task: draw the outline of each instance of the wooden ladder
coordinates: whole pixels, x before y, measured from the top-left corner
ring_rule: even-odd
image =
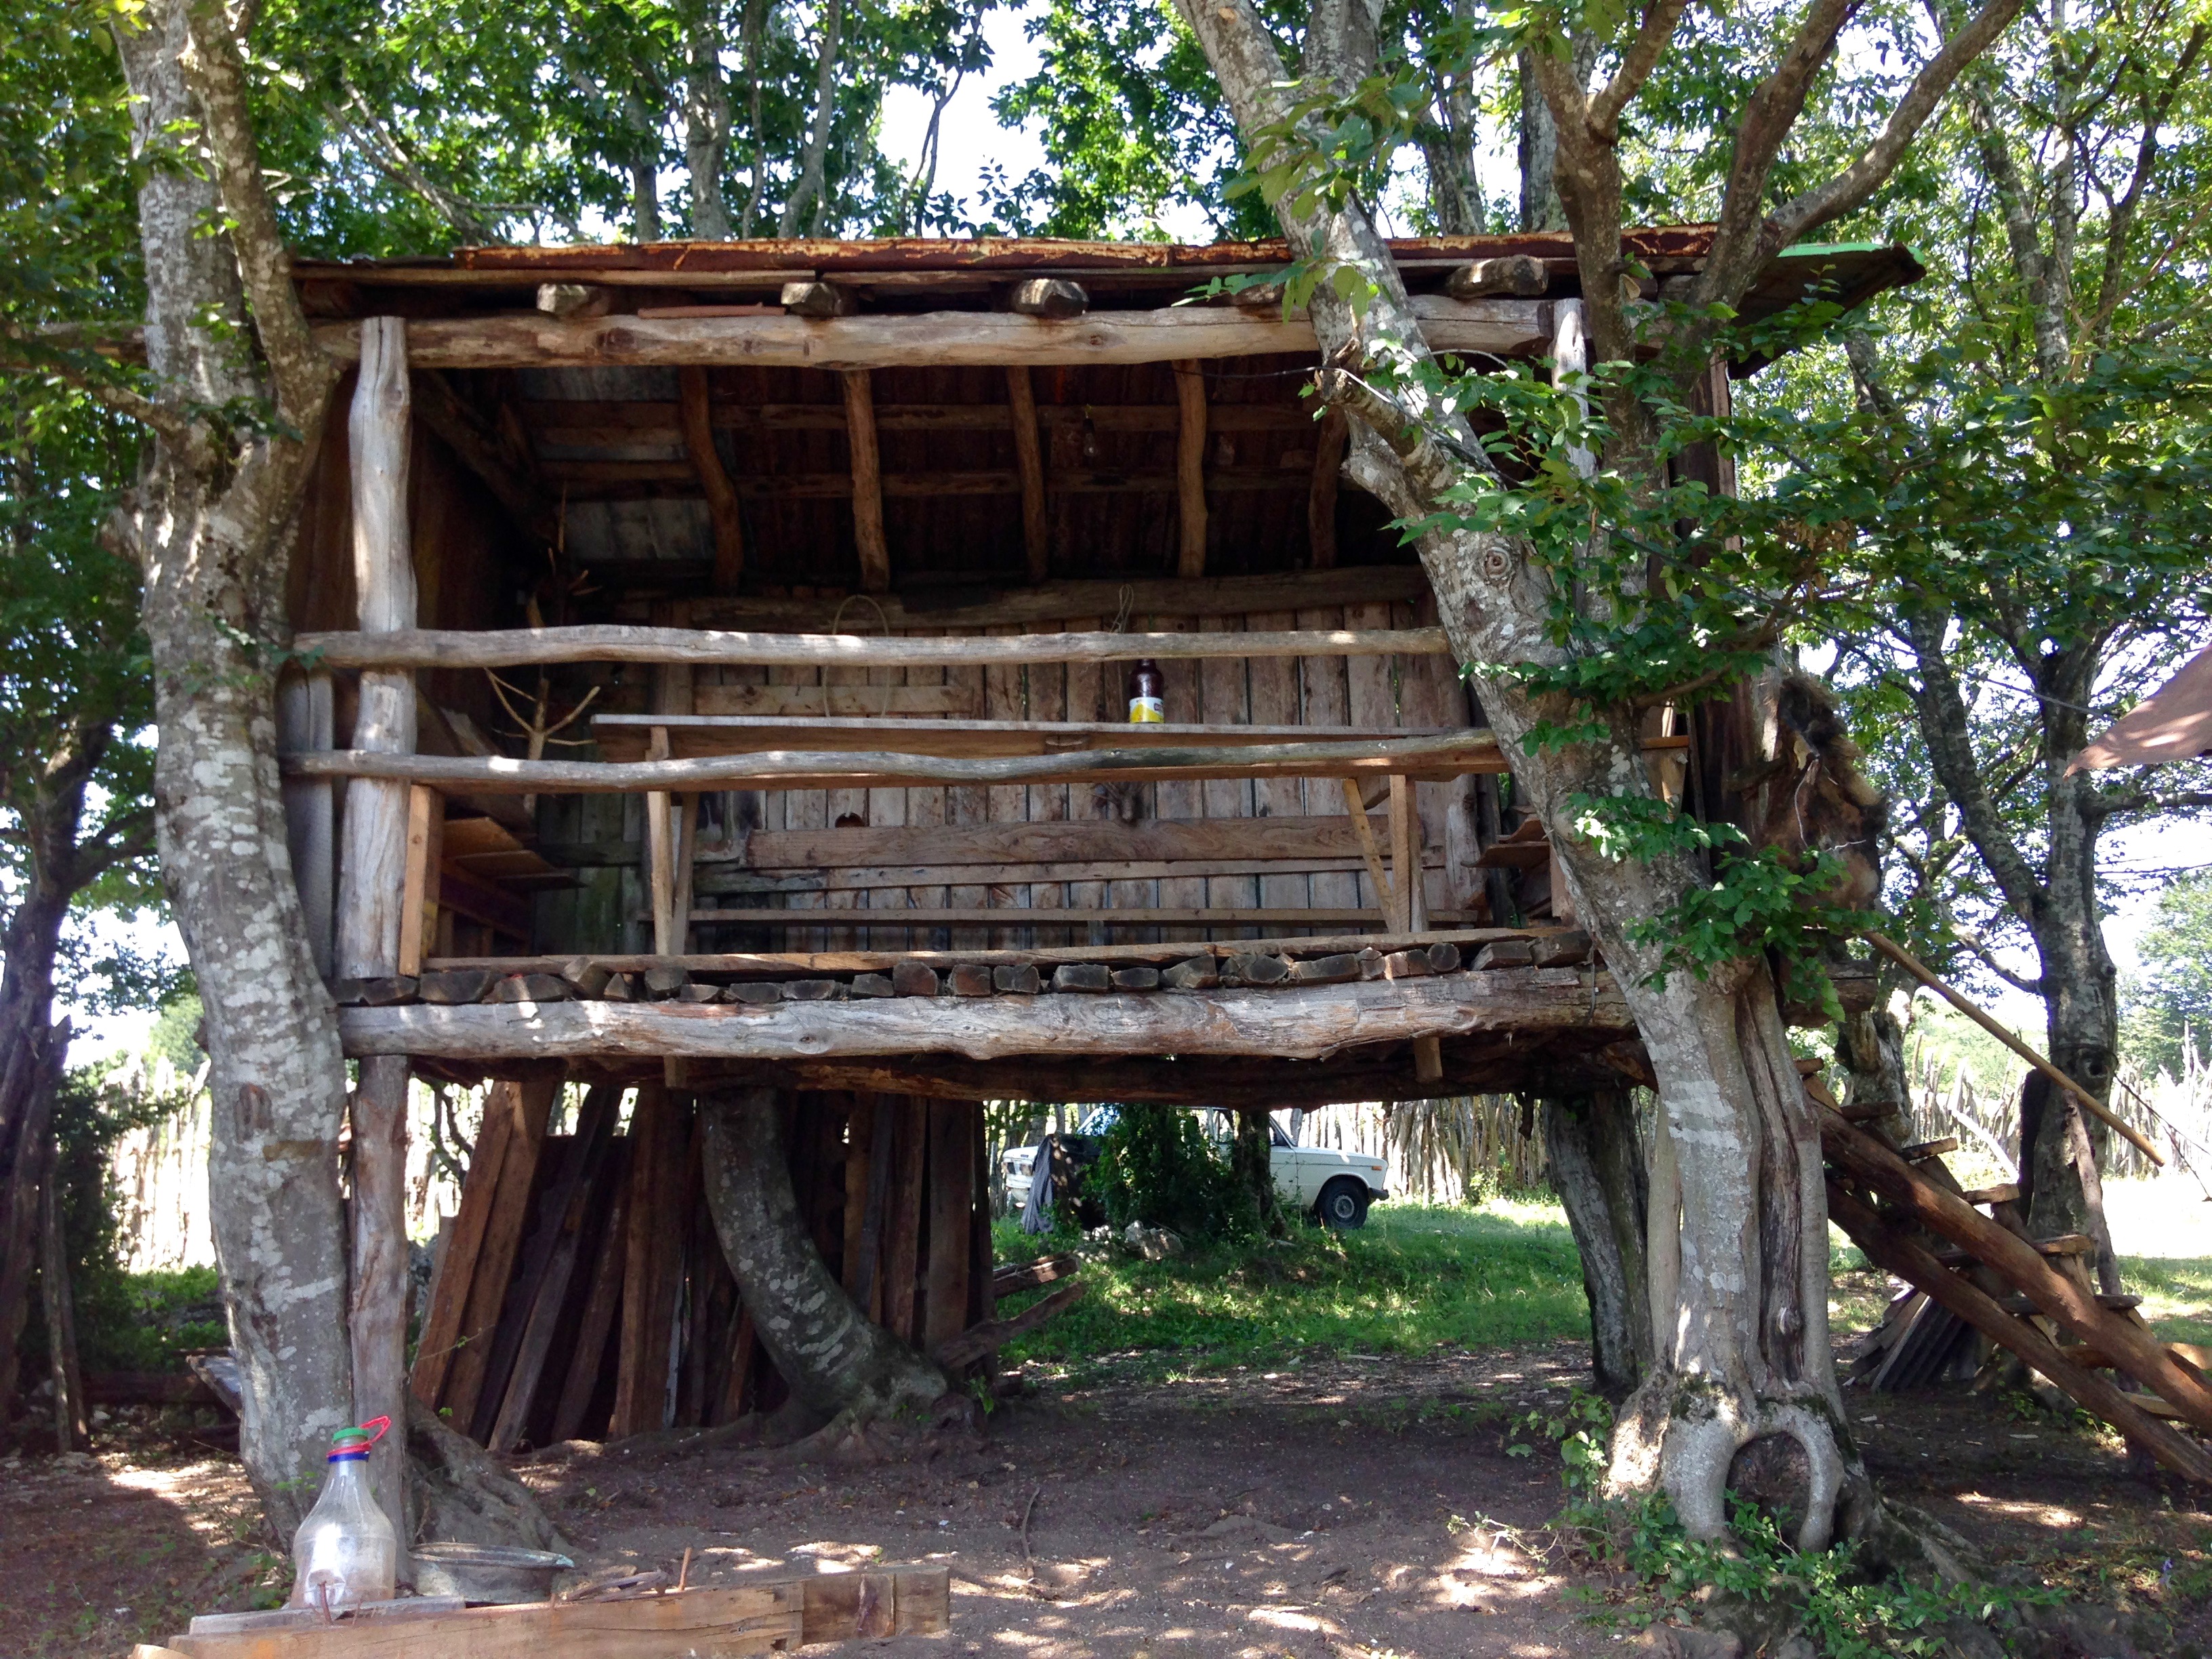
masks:
[[[1805,1087],[1820,1109],[1830,1216],[1876,1266],[1911,1285],[1926,1301],[2003,1346],[2174,1473],[2212,1486],[2212,1452],[2180,1427],[2212,1435],[2212,1385],[2208,1387],[2205,1350],[2160,1342],[2139,1315],[2139,1297],[2098,1295],[2084,1260],[2094,1245],[2079,1236],[2042,1241],[2032,1240],[2017,1209],[2015,1186],[1964,1191],[1942,1159],[1959,1145],[1954,1139],[1900,1147],[1880,1127],[1893,1113],[1887,1106],[1841,1109],[1817,1076],[1807,1075]]]

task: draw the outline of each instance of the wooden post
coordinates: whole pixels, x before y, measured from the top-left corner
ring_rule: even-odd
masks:
[[[1043,459],[1030,371],[1026,366],[1015,365],[1006,368],[1009,408],[1021,489],[1024,532],[1030,580],[1034,583],[1043,583],[1049,575],[1049,532]]]
[[[355,1422],[383,1416],[404,1423],[406,1241],[404,1218],[409,1065],[403,1056],[364,1057],[351,1099],[353,1215],[352,1281],[349,1308]],[[378,317],[362,323],[362,360],[349,421],[354,568],[359,630],[377,634],[412,629],[416,622],[416,592],[408,516],[410,404],[404,322]],[[407,860],[409,787],[394,781],[355,778],[346,791],[334,958],[335,973],[343,977],[385,978],[398,972]],[[416,740],[416,692],[411,672],[373,671],[361,675],[356,750],[410,754]],[[404,1434],[387,1436],[371,1455],[369,1474],[379,1501],[403,1536],[411,1535],[404,1512]]]
[[[409,798],[406,849],[407,857],[397,972],[403,976],[417,976],[428,946],[436,938],[444,811],[443,797],[431,787],[412,786]]]
[[[302,908],[309,950],[318,973],[326,980],[332,975],[337,838],[336,798],[333,783],[326,779],[287,778],[283,784],[289,851]],[[277,701],[278,746],[281,752],[329,751],[335,748],[333,686],[330,670],[319,666],[306,673],[287,674],[280,682]]]
[[[647,849],[654,954],[660,956],[678,955],[675,909],[675,853],[672,836],[672,796],[668,792],[657,790],[647,793]],[[665,726],[653,727],[648,745],[648,759],[660,760],[669,757],[669,738]]]
[[[1415,932],[1424,908],[1420,896],[1420,861],[1423,837],[1410,780],[1403,774],[1393,774],[1389,779],[1389,814],[1390,859],[1393,879],[1390,928],[1393,933],[1405,934]]]
[[[681,1221],[670,1211],[683,1186],[689,1141],[676,1102],[662,1086],[639,1087],[632,1115],[627,1238],[607,1245],[625,1250],[617,1389],[607,1436],[611,1439],[665,1427],[665,1389],[681,1261]]]
[[[889,589],[889,561],[883,522],[879,453],[870,375],[865,369],[844,371],[842,377],[852,476],[854,522],[863,592],[883,592]]]
[[[1317,424],[1316,452],[1312,468],[1308,507],[1310,550],[1309,568],[1318,570],[1335,568],[1338,551],[1335,521],[1340,471],[1345,459],[1348,434],[1347,418],[1341,410],[1332,407]]]
[[[933,1099],[927,1103],[930,1143],[927,1187],[928,1245],[921,1347],[927,1353],[967,1328],[973,1247],[971,1227],[973,1162],[969,1133],[969,1115],[979,1109],[971,1102]]]
[[[1182,536],[1177,574],[1186,580],[1200,578],[1205,574],[1206,558],[1207,514],[1204,475],[1204,457],[1207,434],[1206,393],[1201,366],[1195,361],[1180,360],[1174,362],[1179,416],[1177,452],[1177,472]]]
[[[714,532],[715,551],[713,583],[715,592],[734,592],[743,572],[745,548],[738,495],[723,466],[713,435],[709,386],[706,368],[689,365],[678,370],[679,416],[686,451],[706,500]]]

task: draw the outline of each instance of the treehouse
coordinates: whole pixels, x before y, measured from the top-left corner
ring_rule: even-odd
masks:
[[[872,1316],[948,1362],[975,1359],[994,1314],[980,1101],[1128,1099],[1259,1108],[1500,1091],[1577,1095],[1649,1075],[1626,1005],[1585,937],[1445,643],[1423,573],[1378,502],[1343,482],[1346,428],[1310,404],[1314,334],[1272,287],[1217,292],[1215,280],[1279,270],[1284,247],[936,240],[468,249],[448,259],[295,265],[319,338],[351,363],[300,528],[289,607],[299,653],[278,707],[290,836],[311,944],[364,1076],[498,1082],[424,1330],[415,1391],[494,1444],[719,1419],[775,1395],[698,1212],[699,1150],[684,1103],[697,1090],[780,1091],[795,1188],[825,1261]],[[1577,268],[1564,235],[1412,240],[1391,245],[1431,345],[1480,368],[1577,354]],[[1768,724],[1742,699],[1650,717],[1646,760],[1662,787],[1707,817],[1742,817],[1730,793]],[[1770,314],[1817,288],[1851,304],[1919,273],[1903,249],[1793,249],[1770,270],[1747,309]],[[1653,298],[1696,271],[1709,234],[1688,226],[1635,238]],[[1158,665],[1159,719],[1131,723],[1128,677],[1139,659]],[[571,1133],[549,1139],[548,1109],[561,1083],[591,1085]],[[1734,480],[1710,452],[1681,464],[1723,490]]]

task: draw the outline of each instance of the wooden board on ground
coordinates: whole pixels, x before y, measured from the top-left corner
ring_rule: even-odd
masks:
[[[915,1566],[764,1580],[732,1588],[705,1588],[619,1600],[479,1607],[434,1618],[346,1623],[319,1628],[172,1637],[169,1646],[192,1659],[724,1659],[863,1638],[942,1634],[949,1629],[949,1573],[944,1566]]]

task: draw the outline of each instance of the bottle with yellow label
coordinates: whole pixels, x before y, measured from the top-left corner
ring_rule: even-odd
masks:
[[[1164,682],[1159,668],[1152,659],[1139,659],[1132,668],[1127,678],[1127,716],[1128,723],[1164,723]]]

